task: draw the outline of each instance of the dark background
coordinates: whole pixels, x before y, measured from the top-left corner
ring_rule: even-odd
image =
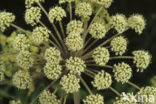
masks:
[[[152,55],[152,61],[150,65],[147,70],[143,73],[138,73],[134,75],[133,76],[133,82],[134,82],[141,86],[150,85],[149,80],[150,80],[152,76],[156,75],[156,33],[156,0],[114,0],[114,2],[109,10],[110,15],[112,15],[118,13],[124,13],[128,18],[131,14],[136,13],[143,14],[146,19],[147,23],[146,28],[143,33],[144,34],[139,35],[134,32],[135,31],[129,30],[126,33],[129,40],[129,43],[128,52],[132,52],[134,50],[142,49],[149,50],[149,51]],[[5,11],[13,12],[16,16],[16,24],[22,27],[27,28],[29,29],[30,27],[25,24],[24,19],[24,10],[25,12],[24,0],[0,0],[0,10],[7,10]],[[42,5],[48,10],[49,7],[55,6],[58,1],[59,0],[44,0],[47,2]],[[8,31],[4,33],[9,35],[10,31]]]

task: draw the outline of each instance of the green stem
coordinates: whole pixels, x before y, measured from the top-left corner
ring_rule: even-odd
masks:
[[[110,57],[110,60],[115,59],[133,59],[135,57],[131,56],[116,56],[114,57]]]
[[[127,83],[132,86],[139,90],[142,89],[140,87],[133,83],[129,81]]]
[[[60,26],[64,39],[66,37],[65,34],[62,23],[60,20],[59,25]]]
[[[16,29],[21,31],[27,35],[32,33],[28,31],[14,24],[11,24],[12,27],[16,28]]]
[[[73,94],[74,100],[74,104],[80,104],[79,93],[80,92],[74,92]]]
[[[108,88],[114,92],[114,93],[120,97],[121,95],[118,91],[111,87]]]
[[[93,75],[95,75],[95,73],[90,70],[86,69],[85,71]]]
[[[85,87],[89,93],[90,94],[92,94],[92,92],[86,83],[80,75],[80,79],[82,83]]]
[[[63,104],[66,104],[67,94],[64,99],[64,100]]]
[[[69,3],[70,15],[70,22],[72,19],[72,7],[71,3]]]

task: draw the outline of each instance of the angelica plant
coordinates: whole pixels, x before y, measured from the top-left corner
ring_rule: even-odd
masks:
[[[153,94],[156,99],[156,88],[149,86],[141,88],[129,80],[133,77],[133,71],[142,72],[148,67],[151,62],[151,56],[149,52],[144,50],[136,50],[131,52],[131,55],[126,55],[128,43],[128,40],[124,32],[132,28],[137,34],[142,34],[146,24],[144,17],[139,14],[133,14],[128,18],[123,14],[117,14],[110,16],[107,10],[113,2],[113,0],[59,0],[59,5],[54,6],[47,11],[41,4],[47,1],[43,0],[25,0],[25,5],[26,9],[24,17],[26,23],[33,28],[31,30],[27,30],[15,24],[15,17],[12,13],[5,11],[0,11],[0,27],[1,31],[5,31],[10,28],[15,28],[17,30],[14,36],[10,36],[9,43],[12,50],[8,51],[2,51],[0,55],[0,82],[5,81],[5,76],[10,77],[13,86],[20,90],[24,90],[28,89],[32,91],[36,79],[41,79],[40,81],[45,84],[45,88],[33,99],[28,104],[34,104],[38,102],[41,104],[68,104],[70,95],[73,95],[73,100],[74,104],[78,104],[82,103],[87,104],[104,104],[104,95],[93,92],[93,90],[101,91],[102,90],[109,90],[115,93],[118,97],[114,103],[115,104],[130,104],[138,102],[122,101],[122,95],[116,89],[112,87],[112,84],[118,82],[122,84],[128,84],[139,90],[136,95],[143,94]],[[11,75],[8,75],[5,63],[12,64],[12,68],[18,69],[14,71],[10,71]],[[82,89],[88,91],[88,96],[82,99],[79,98],[79,93]],[[45,15],[51,27],[40,19]],[[13,58],[11,62],[4,59],[10,54]],[[126,60],[129,60],[135,65],[131,66]],[[14,104],[17,99],[13,99],[10,104]],[[90,77],[92,81],[85,79]],[[107,33],[113,31],[112,35]],[[45,80],[48,80],[48,87],[47,85]],[[116,61],[114,64],[109,63]],[[64,21],[68,21],[67,25]],[[16,103],[21,103],[21,100]]]

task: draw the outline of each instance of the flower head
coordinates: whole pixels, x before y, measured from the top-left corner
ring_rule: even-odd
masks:
[[[63,90],[67,93],[73,93],[78,91],[80,87],[79,82],[80,82],[80,78],[79,80],[75,75],[69,74],[68,75],[64,75],[61,79],[60,81],[60,85],[61,85]]]
[[[56,97],[56,95],[55,95],[48,90],[44,90],[39,96],[39,100],[40,104],[60,104],[60,99],[59,101]]]
[[[105,37],[107,31],[106,30],[105,26],[103,24],[99,23],[95,23],[91,24],[91,25],[89,29],[89,32],[92,36],[93,38],[98,39],[103,39],[101,38]]]
[[[31,83],[32,85],[32,80],[31,76],[28,71],[24,70],[21,70],[17,71],[13,76],[13,80],[12,78],[13,85],[20,89],[26,89],[30,88]]]
[[[19,100],[15,101],[17,100],[13,100],[8,103],[10,104],[21,104],[23,103]]]
[[[106,89],[110,87],[112,83],[112,79],[110,74],[106,72],[104,72],[103,70],[99,72],[97,73],[99,74],[95,75],[94,80],[92,83],[92,85],[98,89],[99,90]]]
[[[84,104],[104,104],[104,100],[103,96],[99,95],[101,94],[97,94],[95,95],[92,94],[88,96],[87,95],[86,99],[83,100]]]
[[[65,43],[67,47],[69,50],[75,52],[73,51],[78,51],[82,49],[83,47],[83,43],[84,43],[82,38],[78,33],[72,32],[66,37]]]
[[[26,23],[31,25],[34,26],[38,23],[40,22],[41,14],[41,9],[38,7],[31,7],[31,8],[26,10],[25,15],[25,19]]]
[[[25,50],[26,49],[30,46],[28,38],[24,35],[26,34],[18,34],[13,41],[13,48],[17,51]]]
[[[92,8],[90,4],[85,2],[81,2],[83,3],[79,3],[76,7],[75,12],[75,14],[81,17],[87,17],[92,15]]]
[[[111,41],[110,46],[111,46],[111,50],[116,53],[114,54],[116,55],[123,55],[126,51],[128,42],[127,41],[123,36],[120,36],[115,38]]]
[[[54,21],[54,20],[59,21],[61,21],[65,16],[66,18],[66,13],[64,9],[61,7],[55,7],[51,9],[50,8],[49,15],[49,19],[52,24]]]
[[[46,48],[45,55],[46,56],[44,56],[47,62],[59,63],[62,59],[61,56],[61,52],[57,49],[55,47],[51,47],[47,49]]]
[[[38,27],[37,27],[33,30],[32,35],[32,39],[39,44],[43,43],[44,41],[47,42],[49,38],[49,34],[51,33],[47,28],[40,26]]]
[[[127,24],[127,18],[122,14],[116,14],[116,15],[111,17],[110,21],[111,27],[115,29],[118,33],[122,33],[126,30],[128,25]]]
[[[20,67],[24,69],[28,69],[33,66],[34,60],[31,56],[31,53],[27,51],[21,50],[23,51],[20,51],[16,57],[16,62]]]
[[[9,26],[10,28],[10,25],[14,22],[15,18],[15,17],[12,13],[8,12],[0,12],[0,29],[3,33]]]
[[[138,14],[137,14],[130,16],[128,19],[128,23],[129,27],[135,30],[135,32],[139,33],[137,34],[142,34],[142,32],[144,29],[146,24],[145,20],[143,16]]]
[[[131,67],[127,64],[123,62],[121,63],[115,64],[114,67],[114,71],[113,69],[115,80],[118,82],[125,83],[129,81],[129,80],[132,76],[132,71]]]
[[[69,70],[71,74],[73,74],[80,75],[83,71],[84,73],[84,71],[86,67],[85,63],[81,58],[75,57],[70,57],[70,58],[66,60],[66,65],[65,63],[67,70]]]
[[[103,47],[99,47],[97,48],[93,51],[93,52],[92,56],[94,60],[96,63],[97,64],[101,66],[105,66],[108,62],[110,58],[110,55],[108,49],[107,49]]]
[[[150,56],[149,52],[143,50],[139,50],[137,51],[133,51],[132,54],[134,55],[134,59],[133,63],[135,63],[135,64],[138,69],[137,70],[138,72],[142,72],[147,68],[151,61],[151,54]]]
[[[73,32],[81,34],[83,31],[83,23],[81,21],[77,20],[73,20],[71,21],[67,24],[67,28],[66,29],[68,35],[70,32]]]
[[[44,73],[47,78],[53,80],[58,79],[61,74],[62,68],[62,66],[61,65],[50,62],[47,62],[44,68]]]

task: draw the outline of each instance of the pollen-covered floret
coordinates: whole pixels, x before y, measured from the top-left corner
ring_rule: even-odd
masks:
[[[99,94],[94,95],[92,94],[88,96],[87,95],[86,99],[83,100],[84,104],[104,104],[104,97]]]
[[[13,100],[8,103],[10,104],[21,104],[23,103],[19,100]]]
[[[47,78],[53,80],[58,79],[61,74],[62,68],[62,66],[58,64],[51,62],[47,62],[44,68],[44,73]]]
[[[81,21],[77,20],[73,20],[71,21],[67,24],[67,26],[66,31],[68,35],[70,32],[73,32],[81,34],[83,31],[83,23]]]
[[[3,33],[9,26],[10,28],[10,25],[14,22],[15,18],[15,17],[12,13],[8,12],[3,11],[5,12],[0,12],[0,29]]]
[[[38,23],[40,22],[41,14],[41,9],[38,7],[31,7],[30,9],[26,9],[25,15],[25,19],[26,23],[31,25],[34,26]]]
[[[134,55],[134,59],[133,63],[135,64],[138,69],[137,70],[138,72],[142,72],[147,68],[151,61],[152,56],[149,54],[149,52],[143,50],[139,50],[137,51],[133,51],[132,54]]]
[[[96,63],[97,64],[101,66],[105,66],[108,62],[110,58],[110,55],[108,49],[107,49],[103,47],[99,47],[97,48],[93,51],[93,52],[92,56],[94,60]]]
[[[113,16],[112,16],[110,20],[110,23],[111,27],[115,29],[118,33],[122,33],[126,30],[128,26],[127,22],[127,18],[122,14],[117,14]]]
[[[60,104],[60,100],[57,99],[56,95],[55,95],[48,90],[44,90],[39,96],[39,100],[40,104]]]
[[[49,38],[49,34],[52,33],[45,27],[40,26],[38,27],[37,27],[33,30],[32,35],[32,37],[33,41],[34,41],[39,44],[44,43],[42,42],[47,42]]]
[[[143,104],[155,104],[156,100],[156,88],[151,86],[145,86],[147,87],[142,87],[138,93],[135,95],[138,96],[141,98],[143,95],[144,97],[141,102]]]
[[[24,35],[26,34],[18,34],[13,41],[13,48],[17,51],[25,50],[26,49],[30,46],[28,38]]]
[[[66,60],[66,65],[65,63],[67,70],[69,70],[71,74],[73,74],[80,75],[83,71],[84,73],[84,71],[86,67],[85,63],[81,58],[75,57],[70,57],[70,58]]]
[[[84,42],[80,34],[73,32],[72,32],[66,37],[65,41],[66,47],[67,45],[68,50],[73,51],[73,52],[81,50],[83,48],[83,44]]]
[[[47,49],[46,48],[45,55],[46,56],[44,56],[47,62],[59,63],[62,59],[61,56],[61,52],[57,49],[55,47],[51,47]]]
[[[138,14],[133,14],[135,15],[130,16],[128,20],[128,24],[130,28],[134,29],[136,33],[137,32],[138,34],[142,34],[142,32],[144,29],[146,24],[145,20],[143,16]]]
[[[75,12],[75,14],[81,17],[87,17],[92,15],[92,8],[90,4],[85,2],[81,2],[83,3],[79,3],[76,7]]]
[[[132,70],[130,66],[130,65],[127,64],[123,62],[121,63],[119,63],[114,65],[114,69],[113,70],[115,79],[117,82],[121,82],[123,84],[129,81],[129,80],[132,76]]]
[[[106,30],[105,26],[103,24],[99,23],[95,23],[91,24],[91,25],[89,29],[89,32],[92,36],[93,38],[98,39],[103,39],[101,38],[105,37],[107,31]]]
[[[25,4],[26,8],[28,8],[32,7],[33,4],[38,3],[45,2],[45,0],[25,0]]]
[[[5,78],[4,71],[3,73],[0,69],[0,81],[3,81]]]
[[[12,79],[13,85],[20,89],[26,89],[30,88],[30,86],[32,83],[32,78],[28,71],[24,70],[20,70],[18,71],[14,74]]]
[[[112,83],[112,79],[110,74],[106,72],[104,72],[103,70],[99,72],[97,73],[99,74],[95,75],[94,80],[92,83],[92,85],[98,89],[99,90],[106,89],[110,87]]]
[[[34,60],[31,56],[31,53],[27,51],[22,50],[22,51],[19,52],[16,57],[16,62],[20,67],[24,69],[28,69],[33,66]]]
[[[51,9],[50,8],[49,15],[49,19],[51,23],[54,23],[54,20],[59,21],[61,21],[65,16],[66,18],[66,13],[64,9],[61,7],[55,7]]]
[[[75,75],[69,74],[68,75],[64,75],[61,79],[60,81],[60,85],[61,85],[63,90],[67,93],[71,93],[78,92],[80,87],[79,82],[80,82],[80,78],[79,80]]]
[[[76,1],[74,0],[59,0],[59,4],[62,4],[67,2],[70,3]]]
[[[109,8],[111,5],[113,1],[114,0],[90,0],[96,2],[98,4],[103,5],[104,8]]]
[[[128,41],[127,43],[127,39],[126,39],[122,36],[120,36],[115,38],[111,41],[110,45],[111,47],[111,51],[115,52],[115,55],[122,55],[126,52]]]

